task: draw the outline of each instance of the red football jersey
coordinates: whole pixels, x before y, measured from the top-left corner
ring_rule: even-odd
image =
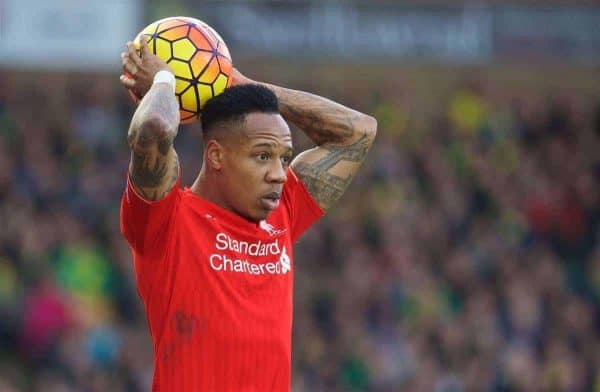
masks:
[[[291,383],[291,353],[293,264],[292,243],[324,213],[290,168],[279,205],[263,222],[255,223],[197,196],[188,189],[180,189],[179,182],[165,198],[155,202],[149,202],[140,197],[129,182],[121,202],[121,230],[132,248],[138,291],[144,304],[154,347],[154,368],[153,391],[237,391],[289,391]]]

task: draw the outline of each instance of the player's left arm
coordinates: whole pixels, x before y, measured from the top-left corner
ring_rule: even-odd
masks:
[[[375,139],[377,128],[377,122],[375,118],[346,107],[340,104],[319,96],[304,92],[274,86],[270,86],[278,97],[282,116],[300,128],[317,146],[301,153],[291,163],[292,168],[324,211],[328,210],[344,193],[364,161]]]

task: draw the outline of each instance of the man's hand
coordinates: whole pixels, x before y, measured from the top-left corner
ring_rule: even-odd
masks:
[[[158,71],[163,70],[172,71],[168,64],[150,51],[147,44],[147,40],[145,36],[141,36],[140,41],[140,48],[139,53],[134,42],[127,42],[127,51],[121,53],[123,69],[125,74],[120,76],[120,80],[122,84],[133,92],[138,99],[141,99],[148,91],[152,85],[154,76]]]
[[[246,84],[250,84],[257,83],[251,79],[248,78],[242,74],[235,68],[233,68],[232,75],[232,81],[231,86],[241,85]]]

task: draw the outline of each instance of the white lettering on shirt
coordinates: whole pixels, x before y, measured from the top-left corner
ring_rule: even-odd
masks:
[[[256,256],[279,255],[281,251],[277,240],[271,242],[265,243],[260,240],[255,242],[240,241],[230,237],[225,233],[219,233],[216,237],[216,248],[219,250],[231,250],[243,255]]]
[[[217,233],[215,247],[218,251],[232,251],[237,253],[242,257],[236,258],[225,253],[214,253],[209,256],[209,264],[212,269],[216,271],[225,271],[241,273],[245,273],[253,275],[275,274],[285,274],[291,270],[291,258],[287,255],[285,247],[280,248],[278,241],[266,242],[259,241],[253,242],[242,241],[232,238],[225,233]],[[249,261],[243,256],[278,256],[278,259],[270,262],[262,263],[253,263]]]

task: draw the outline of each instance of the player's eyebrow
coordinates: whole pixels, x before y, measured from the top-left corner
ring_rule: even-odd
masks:
[[[263,147],[267,147],[271,148],[276,147],[276,143],[274,142],[264,142],[260,143],[252,145],[252,148]]]
[[[276,143],[272,142],[263,142],[252,146],[252,150],[258,149],[261,148],[275,149],[277,147]],[[289,146],[288,145],[285,149],[284,154],[293,154],[293,147]]]

